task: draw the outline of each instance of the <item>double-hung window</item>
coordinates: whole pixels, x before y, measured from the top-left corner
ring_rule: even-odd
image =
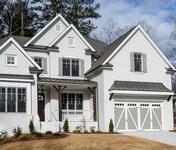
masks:
[[[62,61],[63,67],[63,76],[79,76],[80,74],[79,70],[80,72],[80,61],[81,60],[77,59],[63,58],[63,63]]]
[[[0,112],[26,112],[26,88],[9,87],[0,87]]]
[[[80,114],[80,110],[82,113],[83,107],[83,94],[79,93],[63,93],[62,96],[62,111],[63,109],[64,113],[69,114]]]

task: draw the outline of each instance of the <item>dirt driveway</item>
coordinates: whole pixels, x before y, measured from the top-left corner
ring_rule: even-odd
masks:
[[[131,137],[123,135],[107,134],[69,134],[71,135],[65,138],[54,139],[46,140],[42,140],[23,142],[19,142],[2,145],[0,145],[0,149],[3,150],[176,150],[176,147],[147,140],[141,138]]]

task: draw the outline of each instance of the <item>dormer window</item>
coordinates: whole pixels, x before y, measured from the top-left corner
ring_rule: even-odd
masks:
[[[6,65],[12,66],[16,66],[16,56],[14,55],[6,55]]]
[[[75,45],[73,44],[75,44],[74,40],[76,40],[72,37],[69,37],[68,39],[68,43],[69,47],[74,47]]]
[[[56,30],[57,32],[61,32],[62,31],[62,27],[61,24],[57,24],[56,26]]]

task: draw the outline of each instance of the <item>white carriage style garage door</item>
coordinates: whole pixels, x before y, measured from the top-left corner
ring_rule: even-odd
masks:
[[[161,130],[162,128],[162,104],[160,103],[133,103],[124,102],[120,103],[115,103],[114,112],[115,130],[122,130],[122,131],[126,130],[130,131],[131,130]]]

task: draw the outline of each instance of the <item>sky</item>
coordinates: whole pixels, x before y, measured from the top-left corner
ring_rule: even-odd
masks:
[[[100,8],[98,11],[102,17],[97,20],[94,21],[94,24],[98,27],[94,32],[94,33],[98,33],[102,31],[103,26],[107,23],[108,20],[112,20],[117,23],[121,27],[125,26],[126,25],[133,26],[137,25],[140,20],[145,20],[150,25],[154,28],[154,33],[153,37],[152,37],[160,48],[164,51],[166,51],[168,47],[168,43],[170,39],[170,35],[173,30],[173,23],[172,19],[174,15],[175,13],[176,15],[176,0],[97,0],[95,1],[100,3]]]

